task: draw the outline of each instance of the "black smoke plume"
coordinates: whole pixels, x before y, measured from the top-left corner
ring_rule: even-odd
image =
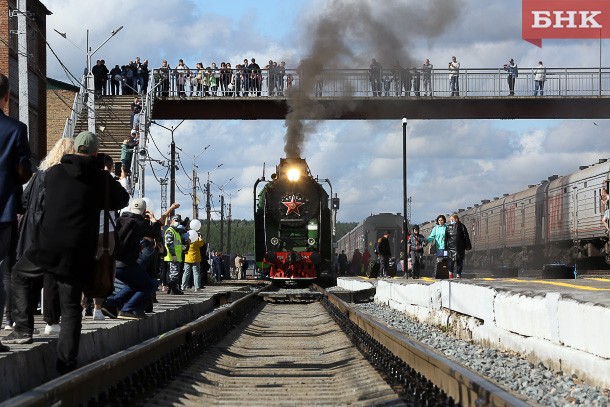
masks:
[[[305,29],[305,34],[312,37],[311,49],[298,66],[299,86],[291,88],[287,94],[289,107],[289,112],[286,118],[285,154],[287,158],[300,158],[306,135],[315,131],[316,120],[334,117],[350,108],[349,88],[334,112],[324,108],[313,97],[316,83],[323,69],[336,69],[341,68],[368,69],[373,57],[386,69],[391,68],[398,62],[404,67],[421,66],[426,55],[412,56],[409,50],[415,40],[429,44],[432,39],[442,33],[457,18],[461,2],[452,0],[431,0],[418,2],[410,0],[335,0],[329,2],[327,10],[321,12],[322,17]],[[334,80],[325,72],[324,78]]]

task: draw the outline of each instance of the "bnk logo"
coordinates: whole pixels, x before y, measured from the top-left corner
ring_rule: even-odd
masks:
[[[601,38],[610,38],[610,3],[606,0],[522,0],[522,38],[541,48],[543,38],[554,39]]]

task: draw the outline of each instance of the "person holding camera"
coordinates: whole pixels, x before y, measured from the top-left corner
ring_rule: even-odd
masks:
[[[516,79],[518,76],[518,70],[517,65],[514,60],[514,59],[511,58],[508,63],[503,66],[504,70],[508,72],[507,83],[508,81],[509,91],[509,96],[514,96],[514,88]]]
[[[459,96],[459,75],[460,63],[457,61],[455,56],[452,56],[452,60],[449,62],[448,66],[450,77],[451,96]]]

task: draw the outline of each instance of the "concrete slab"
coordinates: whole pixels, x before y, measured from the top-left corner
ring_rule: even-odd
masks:
[[[456,334],[462,338],[499,349],[520,353],[534,363],[540,362],[553,369],[578,376],[598,386],[610,388],[610,349],[607,344],[610,333],[610,279],[600,278],[581,278],[574,280],[544,280],[531,278],[438,280],[424,278],[416,280],[399,278],[377,280],[377,291],[374,302],[387,305],[425,323],[437,325],[450,325]],[[336,284],[346,287],[359,287],[358,281],[359,277],[341,277]],[[361,279],[363,284],[375,284],[375,281]]]
[[[78,359],[79,365],[87,364],[118,352],[169,330],[190,322],[213,309],[218,295],[230,296],[232,302],[244,296],[251,291],[243,291],[241,286],[211,285],[196,293],[188,292],[181,296],[168,295],[160,291],[157,294],[158,303],[154,307],[154,313],[148,314],[148,318],[141,320],[124,320],[107,318],[103,321],[94,321],[91,316],[84,317]],[[10,352],[0,354],[0,374],[3,379],[0,385],[0,402],[13,397],[57,377],[55,369],[56,357],[57,335],[38,334],[34,336],[34,343],[29,345],[10,345]],[[35,315],[35,327],[43,334],[45,325],[41,315]],[[3,329],[0,333],[0,340],[11,332]]]

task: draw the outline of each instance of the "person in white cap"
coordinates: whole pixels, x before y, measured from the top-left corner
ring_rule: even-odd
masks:
[[[129,319],[141,319],[146,318],[145,309],[154,291],[156,291],[157,285],[138,263],[141,247],[141,241],[146,237],[154,239],[160,239],[160,230],[156,225],[156,220],[153,213],[146,210],[146,202],[140,198],[133,198],[127,210],[123,212],[116,222],[115,233],[117,237],[113,254],[116,261],[116,278],[125,284],[119,291],[107,298],[102,307],[102,313],[110,318]]]

